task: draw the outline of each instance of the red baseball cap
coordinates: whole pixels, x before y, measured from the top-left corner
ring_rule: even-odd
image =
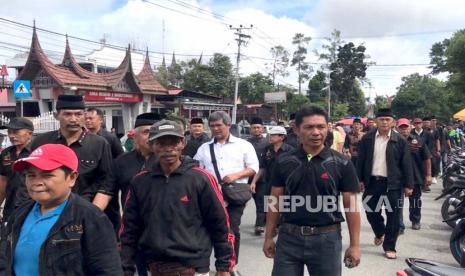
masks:
[[[74,172],[77,172],[78,166],[78,159],[76,155],[72,149],[64,145],[60,144],[46,144],[39,147],[32,152],[28,157],[17,160],[13,165],[13,171],[23,171],[29,164],[46,171],[54,170],[60,167],[64,166],[68,168]]]
[[[421,123],[424,121],[420,118],[414,118],[413,122],[416,123]]]
[[[399,127],[405,125],[410,126],[410,121],[408,119],[404,118],[399,118],[401,119],[398,119],[397,123],[397,127]]]

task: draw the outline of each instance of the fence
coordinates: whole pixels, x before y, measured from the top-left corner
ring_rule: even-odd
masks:
[[[0,126],[2,126],[7,125],[10,121],[10,119],[2,114],[1,116],[0,114]]]
[[[48,112],[43,114],[42,114],[32,119],[32,120],[34,127],[34,133],[42,133],[59,129],[59,121],[55,119],[53,112]]]

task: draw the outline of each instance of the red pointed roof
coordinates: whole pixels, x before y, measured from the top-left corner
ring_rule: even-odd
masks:
[[[141,88],[145,91],[148,92],[160,92],[164,94],[165,94],[169,91],[156,79],[155,73],[152,69],[149,58],[148,51],[147,49],[143,68],[142,68],[141,72],[137,75],[137,79],[139,80]]]

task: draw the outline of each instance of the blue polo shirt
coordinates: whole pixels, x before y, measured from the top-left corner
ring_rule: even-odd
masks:
[[[22,226],[17,244],[15,248],[13,269],[14,268],[15,275],[22,276],[39,275],[39,257],[41,248],[47,237],[50,230],[56,222],[63,211],[68,201],[67,199],[55,209],[44,214],[41,214],[40,208],[40,204],[35,203],[33,207],[27,216]]]

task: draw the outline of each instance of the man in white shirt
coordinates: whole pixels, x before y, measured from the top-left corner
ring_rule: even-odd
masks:
[[[258,172],[259,168],[259,164],[257,156],[252,144],[242,139],[235,137],[230,133],[231,119],[229,115],[223,111],[216,111],[209,116],[208,123],[212,134],[213,140],[203,144],[198,150],[194,158],[199,161],[200,166],[204,168],[217,178],[216,175],[210,152],[210,144],[213,144],[214,151],[219,174],[221,178],[216,180],[224,185],[229,185],[233,183],[239,185],[248,185],[248,178]],[[239,251],[240,243],[240,225],[243,212],[246,205],[228,204],[227,209],[230,220],[231,228],[235,236],[235,245],[236,265],[238,262]]]

